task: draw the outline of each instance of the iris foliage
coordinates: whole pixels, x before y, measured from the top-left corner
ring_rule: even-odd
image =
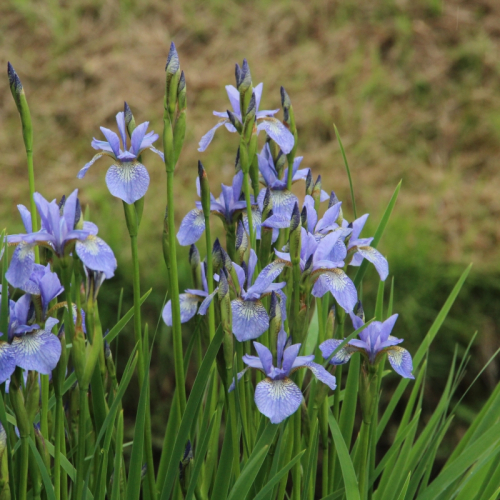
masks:
[[[105,180],[111,194],[122,201],[132,257],[133,308],[104,334],[99,316],[98,293],[119,265],[95,224],[85,219],[76,190],[51,202],[35,191],[31,120],[23,86],[12,66],[8,65],[10,88],[20,114],[28,164],[30,208],[18,205],[26,233],[1,235],[2,287],[0,317],[0,499],[52,499],[263,499],[495,499],[500,491],[500,384],[440,471],[433,465],[457,408],[450,405],[466,366],[466,357],[452,364],[444,392],[428,423],[420,423],[428,351],[470,270],[466,268],[417,352],[410,354],[392,334],[398,315],[393,310],[394,281],[385,287],[391,267],[378,248],[400,190],[397,186],[374,236],[361,235],[368,215],[357,216],[352,182],[352,215],[333,192],[328,193],[297,152],[299,144],[293,105],[285,89],[281,88],[282,119],[275,118],[280,109],[259,110],[264,84],[253,85],[248,61],[236,66],[236,86],[225,86],[232,110],[214,113],[219,122],[201,138],[199,152],[205,152],[220,127],[226,128],[235,146],[235,169],[231,186],[222,185],[218,198],[211,193],[208,175],[201,161],[192,171],[199,199],[176,231],[174,185],[176,168],[186,132],[187,86],[174,43],[167,58],[163,115],[163,152],[153,145],[160,138],[144,123],[137,125],[128,104],[116,116],[118,134],[101,126],[102,137],[90,143],[99,152],[76,175],[81,179],[99,157],[112,158]],[[166,174],[166,212],[163,237],[167,302],[159,313],[172,332],[176,385],[158,462],[153,459],[148,370],[154,343],[141,319],[141,306],[150,293],[141,296],[138,241],[144,198],[148,191],[147,149],[164,159]],[[140,392],[130,453],[124,452],[124,417],[121,401],[131,383],[139,383]],[[136,345],[120,378],[117,374],[110,346],[132,319]],[[176,243],[186,250],[192,272],[192,287],[179,294]],[[373,265],[380,279],[376,304],[362,304],[362,283],[368,265]],[[387,409],[378,407],[386,377],[401,377]],[[389,449],[382,452],[377,446],[390,420],[398,426]],[[215,215],[222,223],[226,244],[210,236]],[[194,386],[185,386],[187,368],[196,371]],[[207,255],[202,256],[195,244],[204,237]],[[342,144],[336,131],[350,181],[350,173]],[[389,302],[384,302],[384,289],[389,288]],[[375,311],[367,318],[363,309]],[[401,405],[401,417],[393,413]]]

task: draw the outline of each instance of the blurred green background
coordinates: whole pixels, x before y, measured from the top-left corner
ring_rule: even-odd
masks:
[[[217,122],[211,111],[228,109],[224,84],[234,84],[234,63],[247,57],[255,84],[264,81],[262,110],[280,107],[279,86],[284,85],[293,101],[299,132],[299,154],[304,156],[303,164],[322,176],[324,190],[334,189],[344,204],[344,216],[352,218],[348,183],[332,124],[337,124],[350,163],[359,213],[371,212],[364,236],[372,234],[398,181],[404,180],[396,209],[379,248],[388,257],[396,291],[395,311],[401,314],[394,334],[405,339],[405,347],[414,351],[467,263],[475,263],[466,285],[431,350],[426,405],[432,409],[447,374],[456,343],[461,353],[475,330],[479,331],[463,389],[500,345],[498,324],[500,207],[500,2],[493,0],[382,0],[374,1],[212,0],[134,1],[94,0],[48,1],[4,0],[0,5],[0,62],[4,69],[9,59],[22,79],[32,113],[35,136],[36,187],[47,199],[58,198],[78,187],[82,203],[90,206],[91,219],[99,225],[101,235],[113,248],[120,264],[115,278],[105,284],[99,296],[105,328],[113,325],[120,288],[124,287],[124,309],[131,307],[130,255],[121,202],[110,195],[104,183],[107,161],[101,159],[81,181],[76,179],[77,172],[92,156],[91,137],[100,137],[99,125],[115,128],[114,117],[127,99],[138,123],[149,120],[152,128],[161,133],[164,68],[170,41],[176,42],[188,88],[188,131],[177,171],[177,225],[197,199],[194,187],[197,159],[203,160],[214,194],[218,195],[221,182],[231,182],[237,139],[221,128],[206,153],[197,152],[198,139]],[[0,80],[0,225],[13,233],[23,230],[15,204],[28,204],[27,172],[18,115],[9,91],[6,72]],[[164,166],[153,153],[143,158],[151,177],[140,235],[142,286],[154,290],[145,307],[145,319],[154,331],[165,292],[165,268],[160,246],[165,202]],[[160,322],[153,359],[154,436],[160,446],[173,382],[171,344],[168,330]],[[455,441],[497,381],[499,365],[493,362],[481,377],[459,414],[450,443]],[[370,269],[364,290],[366,313],[373,312],[377,273]],[[181,289],[189,285],[186,251],[179,256]],[[131,350],[132,328],[130,324],[119,340],[122,356]],[[397,376],[390,376],[384,397],[388,399]],[[303,195],[303,185],[295,186],[297,194]],[[221,227],[217,219],[213,227],[220,233]]]

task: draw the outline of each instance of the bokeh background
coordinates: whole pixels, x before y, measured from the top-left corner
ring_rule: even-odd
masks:
[[[100,124],[115,129],[114,116],[128,101],[138,122],[149,120],[152,128],[161,133],[164,68],[170,41],[176,42],[188,88],[188,131],[176,175],[177,225],[197,199],[194,187],[198,158],[204,162],[214,194],[218,195],[221,182],[231,182],[237,139],[221,128],[206,153],[197,153],[198,139],[217,122],[211,111],[228,109],[224,84],[234,84],[234,63],[247,57],[255,84],[264,81],[263,109],[280,107],[279,86],[284,85],[293,101],[299,133],[299,154],[304,156],[303,164],[323,177],[323,189],[337,191],[347,217],[352,217],[348,183],[332,123],[338,126],[350,164],[359,213],[371,213],[364,235],[372,234],[398,181],[403,180],[399,201],[379,249],[388,257],[395,282],[395,310],[401,315],[394,333],[414,352],[462,270],[472,261],[475,267],[431,350],[425,406],[431,410],[439,396],[455,349],[462,353],[475,330],[479,331],[465,380],[459,391],[463,392],[499,344],[500,233],[500,2],[493,0],[307,0],[189,0],[67,0],[5,0],[0,3],[0,66],[11,60],[23,82],[31,109],[35,136],[36,187],[47,199],[58,198],[78,187],[82,204],[88,204],[92,220],[100,226],[100,234],[113,248],[120,264],[115,278],[104,285],[99,298],[105,328],[116,320],[119,291],[124,288],[124,311],[132,305],[130,255],[121,202],[108,193],[104,180],[107,160],[100,160],[81,181],[76,179],[77,171],[94,155],[89,142],[100,135]],[[152,153],[144,158],[151,177],[140,234],[142,287],[154,289],[143,310],[151,331],[156,332],[152,372],[154,440],[160,448],[173,384],[173,370],[170,333],[157,319],[165,293],[165,268],[160,248],[165,204],[165,177],[162,162]],[[0,80],[0,225],[13,233],[23,230],[15,204],[28,204],[27,173],[19,121],[5,74]],[[491,363],[462,405],[448,441],[451,447],[498,380],[499,364]],[[371,269],[364,290],[367,315],[373,311],[376,274]],[[181,289],[189,285],[186,251],[179,256]],[[131,351],[132,325],[120,337],[120,356]],[[389,398],[396,376],[390,376],[384,397]],[[135,399],[131,394],[129,418],[133,420]],[[303,184],[295,190],[303,196]],[[217,220],[213,229],[222,230]],[[190,325],[183,332],[188,339]]]

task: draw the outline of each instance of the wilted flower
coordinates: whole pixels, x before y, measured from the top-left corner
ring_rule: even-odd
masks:
[[[120,112],[115,115],[121,139],[120,145],[120,139],[116,133],[104,127],[99,127],[107,140],[101,141],[94,138],[91,144],[93,148],[100,151],[79,172],[77,176],[81,180],[95,161],[105,155],[110,157],[116,161],[108,170],[106,177],[106,183],[111,194],[130,204],[138,200],[144,196],[148,188],[150,180],[147,169],[137,159],[145,149],[150,149],[163,158],[163,154],[151,146],[158,139],[158,135],[152,131],[146,134],[149,122],[145,122],[137,126],[132,133],[130,143],[130,149],[127,150],[126,127],[124,112]],[[120,148],[121,144],[124,149]]]
[[[387,353],[388,359],[393,369],[404,378],[415,379],[411,372],[413,369],[411,354],[405,349],[398,346],[403,340],[390,335],[398,316],[396,313],[383,322],[377,321],[372,322],[363,330],[359,334],[359,339],[352,339],[331,358],[330,363],[334,365],[346,364],[354,353],[360,352],[370,364],[377,364],[380,360],[384,353]],[[329,358],[342,341],[338,339],[329,339],[321,344],[319,347],[325,360]],[[363,319],[351,312],[350,315],[355,329],[359,329],[364,323]]]
[[[260,83],[254,88],[256,111],[257,133],[264,130],[270,138],[276,142],[285,154],[289,154],[294,145],[294,137],[281,121],[273,117],[280,109],[259,111],[259,107],[261,99],[263,87],[263,83]],[[236,87],[227,84],[226,89],[233,111],[221,112],[214,111],[213,114],[222,118],[215,126],[204,135],[200,141],[198,151],[204,152],[212,140],[216,130],[220,127],[224,125],[229,132],[237,132],[237,128],[233,125],[233,121],[237,125],[243,124],[240,101],[240,93]],[[242,82],[237,81],[237,85],[240,86]],[[244,68],[246,63],[245,59]]]
[[[270,419],[271,423],[278,424],[291,415],[299,408],[303,398],[300,388],[289,378],[290,374],[301,368],[309,368],[318,380],[326,384],[333,391],[336,387],[336,379],[322,366],[313,362],[315,355],[303,356],[298,356],[301,344],[288,345],[286,332],[282,329],[278,335],[277,348],[277,363],[274,367],[272,353],[268,348],[258,342],[253,342],[258,356],[244,355],[243,360],[248,367],[258,369],[265,374],[266,378],[257,384],[254,397],[256,405],[260,412]],[[239,381],[244,372],[240,372],[237,377]],[[229,390],[234,390],[234,381]]]
[[[10,284],[16,287],[23,287],[33,271],[35,265],[34,260],[34,245],[41,245],[49,249],[60,258],[68,257],[74,249],[82,262],[91,269],[104,272],[108,278],[112,277],[117,266],[116,260],[111,249],[101,238],[97,237],[98,230],[96,225],[90,222],[79,223],[81,216],[81,212],[77,196],[79,190],[75,190],[67,199],[63,199],[61,209],[55,200],[49,202],[38,193],[34,194],[35,202],[42,221],[42,227],[40,231],[33,233],[30,212],[22,205],[18,206],[27,234],[8,235],[8,244],[18,245],[13,254],[6,277]],[[77,225],[82,225],[82,229],[76,229]]]

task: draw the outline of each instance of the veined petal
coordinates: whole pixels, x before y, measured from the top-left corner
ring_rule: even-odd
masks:
[[[297,411],[301,404],[303,396],[299,388],[291,379],[287,378],[280,380],[273,380],[266,378],[257,384],[254,399],[258,409],[264,415],[270,419],[271,423],[278,424]]]
[[[93,149],[107,152],[114,156],[113,150],[107,141],[103,141],[93,138],[91,145]]]
[[[258,119],[265,117],[271,117],[275,115],[276,113],[280,111],[279,107],[278,109],[272,110],[267,110],[257,111],[256,116],[257,120]]]
[[[106,175],[106,183],[111,194],[121,199],[127,203],[132,204],[144,196],[148,188],[150,180],[147,170],[143,165],[137,162],[127,162],[112,165],[109,169]]]
[[[307,368],[309,368],[317,379],[325,384],[332,390],[336,390],[336,377],[328,372],[322,365],[313,362],[303,365]]]
[[[179,243],[183,246],[187,246],[193,244],[199,240],[205,229],[205,221],[203,211],[199,209],[193,209],[185,216],[181,223],[177,236]]]
[[[104,127],[100,127],[101,131],[106,138],[115,156],[118,156],[120,152],[120,142],[119,138],[116,133]]]
[[[295,371],[297,369],[303,367],[307,365],[314,360],[315,357],[313,353],[312,355],[302,356],[297,356],[294,361],[292,365],[291,370]]]
[[[294,137],[289,130],[285,127],[281,121],[273,117],[263,117],[259,119],[257,129],[258,132],[264,130],[270,138],[276,142],[280,147],[284,154],[288,154],[293,149],[294,143]]]
[[[253,286],[250,287],[247,291],[247,295],[253,294],[257,295],[263,293],[269,286],[281,273],[285,267],[285,263],[278,261],[274,261],[266,266],[260,273],[257,278]]]
[[[97,236],[89,235],[85,240],[76,242],[75,250],[78,256],[85,266],[94,271],[99,271],[104,272],[107,279],[108,279],[114,276],[114,272],[117,266],[117,262],[112,250],[106,242]]]
[[[88,170],[95,162],[97,160],[103,156],[103,153],[97,153],[89,162],[85,164],[85,166],[81,169],[77,175],[77,178],[82,179],[85,175]]]
[[[350,278],[340,269],[329,269],[327,270],[320,270],[321,273],[314,285],[312,291],[312,295],[316,297],[321,297],[328,291],[330,291],[340,306],[347,312],[352,311],[358,299],[356,289]]]
[[[199,146],[198,151],[201,152],[205,151],[211,142],[217,129],[227,123],[229,123],[229,119],[222,119],[211,129],[202,137],[199,143]]]
[[[239,342],[256,339],[269,328],[269,318],[266,310],[260,301],[245,301],[240,298],[232,300],[231,304],[233,319],[232,328],[235,336]]]
[[[358,349],[347,344],[339,350],[330,360],[330,364],[334,365],[338,365],[345,364],[349,361],[351,357]],[[318,346],[322,354],[324,359],[328,359],[335,350],[343,341],[339,339],[329,339]]]
[[[278,190],[274,189],[276,190],[271,190],[271,195],[273,206],[273,214],[283,216],[290,218],[294,207],[295,203],[299,203],[297,197],[291,192],[287,190]],[[259,194],[257,200],[259,206],[262,211],[263,208],[263,203],[266,192],[266,189],[262,189]]]
[[[414,379],[415,378],[411,373],[413,369],[412,358],[410,354],[407,350],[399,346],[395,346],[388,349],[387,352],[389,361],[394,370],[404,378]]]
[[[179,300],[181,315],[181,323],[185,323],[191,319],[195,315],[198,308],[199,301],[199,297],[195,295],[189,294],[179,294]],[[172,326],[172,305],[170,299],[165,306],[162,312],[162,317],[167,326]]]
[[[0,385],[4,382],[11,376],[15,369],[16,365],[15,357],[15,353],[14,349],[10,343],[4,342],[0,342]]]
[[[48,331],[42,330],[37,331],[20,336],[13,337],[12,345],[15,350],[16,365],[26,370],[33,370],[43,374],[49,375],[56,366],[59,360],[61,353],[61,344],[57,336]]]
[[[386,259],[379,251],[374,248],[370,246],[357,246],[358,252],[360,254],[370,262],[374,265],[380,277],[381,281],[385,281],[389,273],[388,263]]]
[[[87,232],[92,235],[97,235],[98,233],[98,228],[96,224],[92,222],[88,221],[84,221],[83,224],[83,231]]]
[[[34,268],[35,260],[34,245],[23,242],[21,242],[14,251],[12,257],[6,276],[7,281],[13,286],[20,289],[29,278]]]
[[[273,366],[273,359],[271,351],[267,347],[262,344],[258,342],[254,341],[253,343],[265,373],[269,376],[271,373]]]

